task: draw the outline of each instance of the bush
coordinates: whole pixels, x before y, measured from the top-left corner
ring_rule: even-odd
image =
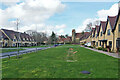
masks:
[[[102,50],[107,52],[107,48],[102,48]]]
[[[98,50],[102,50],[103,48],[102,47],[98,47]]]
[[[91,46],[89,46],[89,48],[94,48]]]
[[[86,43],[81,43],[81,45],[84,45]]]

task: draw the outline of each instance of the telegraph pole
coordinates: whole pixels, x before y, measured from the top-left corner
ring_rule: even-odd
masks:
[[[36,26],[36,53],[37,51],[37,24]]]
[[[18,43],[20,36],[19,31],[18,33],[19,22],[18,18],[17,18],[16,22],[17,32],[18,32],[16,39],[18,36],[17,43],[17,58],[19,58],[19,43]]]

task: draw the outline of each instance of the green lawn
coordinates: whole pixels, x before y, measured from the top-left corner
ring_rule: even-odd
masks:
[[[80,47],[77,45],[63,45],[65,46],[60,46],[58,47],[45,50],[39,51],[36,53],[24,54],[22,58],[18,59],[15,58],[17,57],[13,57],[10,59],[7,58],[2,60],[2,77],[5,78],[118,78],[118,59],[105,55],[101,53],[96,52]],[[65,53],[67,52],[69,47],[72,47],[75,51],[79,51],[76,53],[77,59],[76,57],[77,61],[75,62],[67,62],[66,59],[67,54]],[[90,74],[85,74],[79,73],[82,71],[89,71],[92,73]]]
[[[1,51],[0,52],[4,53],[9,52],[13,52],[18,50],[16,49],[0,49]],[[18,49],[21,50],[26,50],[24,49]]]

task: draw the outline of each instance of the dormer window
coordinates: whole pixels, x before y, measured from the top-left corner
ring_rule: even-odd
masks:
[[[108,35],[110,35],[110,29],[108,29],[107,34]]]

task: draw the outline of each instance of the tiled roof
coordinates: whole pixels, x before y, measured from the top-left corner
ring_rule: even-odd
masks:
[[[99,32],[99,26],[97,24],[96,27],[97,32]]]
[[[93,37],[95,34],[95,28],[92,28]]]
[[[14,39],[14,35],[18,40],[18,35],[20,34],[20,37],[23,42],[23,38],[25,38],[25,40],[29,41],[31,40],[29,39],[34,39],[32,37],[25,33],[23,33],[19,32],[21,33],[11,30],[4,29],[0,29],[2,30],[6,33],[4,34],[8,34],[7,35],[12,41]],[[28,37],[28,40],[27,39]]]
[[[106,25],[106,21],[101,21],[100,24],[101,25],[100,28],[102,25],[102,30],[104,33]]]
[[[99,30],[100,26],[96,25],[95,30],[96,31],[97,31],[98,36],[99,34]]]
[[[4,34],[0,29],[0,41],[2,38],[7,39],[8,39],[8,37],[4,35]]]
[[[76,38],[80,38],[82,35],[82,33],[77,33],[75,34]]]
[[[116,17],[115,26],[114,24],[113,32],[115,30],[118,20],[120,16],[120,8],[118,14]]]
[[[108,16],[108,20],[110,21],[111,28],[113,29],[114,26],[117,18],[117,16]]]
[[[83,32],[85,33],[81,35],[83,36],[80,37],[80,40],[87,39],[89,37],[90,33],[91,32]]]
[[[61,36],[59,36],[59,41],[64,41],[62,42],[67,41],[71,41],[72,39],[73,38],[69,36],[66,38],[61,38]]]

